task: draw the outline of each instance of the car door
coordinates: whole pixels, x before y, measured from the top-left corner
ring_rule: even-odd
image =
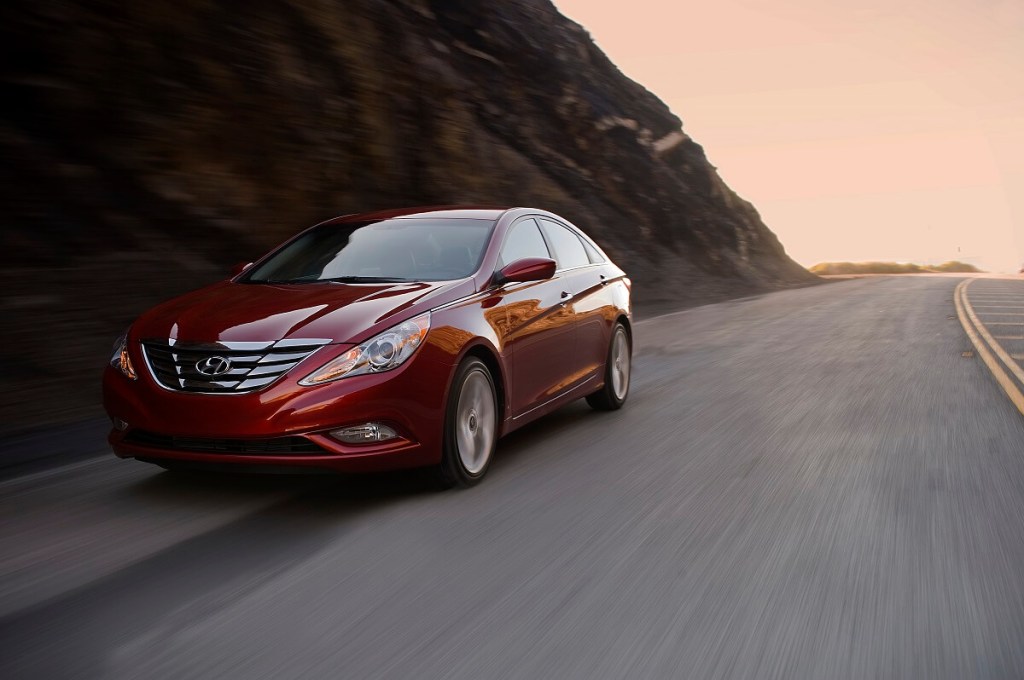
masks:
[[[504,310],[505,319],[502,351],[511,352],[510,375],[511,412],[514,417],[524,415],[555,398],[570,385],[575,351],[575,329],[571,292],[558,274],[551,280],[504,284],[495,293],[500,299],[496,306]],[[524,218],[513,224],[507,233],[499,253],[498,268],[525,257],[553,257],[534,218]]]
[[[573,357],[572,373],[577,381],[589,380],[598,376],[606,361],[609,347],[611,324],[615,317],[615,304],[607,287],[608,275],[603,265],[603,257],[579,235],[567,226],[546,218],[539,218],[543,233],[555,252],[560,276],[572,295],[573,321],[577,328],[576,339],[577,350]]]

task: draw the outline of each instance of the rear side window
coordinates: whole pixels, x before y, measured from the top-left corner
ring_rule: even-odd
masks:
[[[590,259],[582,242],[578,236],[568,229],[556,223],[541,219],[540,221],[546,234],[554,249],[559,269],[567,269],[591,264]]]
[[[498,268],[503,267],[512,262],[525,258],[551,258],[551,255],[543,238],[536,222],[532,219],[524,219],[513,225],[506,238],[499,255]]]
[[[591,263],[601,263],[606,261],[604,257],[585,237],[582,241]]]

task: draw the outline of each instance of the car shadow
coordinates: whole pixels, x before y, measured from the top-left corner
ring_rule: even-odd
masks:
[[[187,539],[105,577],[31,608],[0,619],[0,635],[5,653],[0,656],[0,677],[65,677],[71,668],[80,677],[99,677],[115,647],[149,630],[189,626],[190,620],[175,621],[175,612],[188,611],[190,605],[203,608],[222,599],[232,600],[254,590],[335,542],[349,528],[346,520],[398,502],[406,502],[436,489],[421,472],[343,477],[242,476],[222,474],[183,475],[160,472],[128,486],[123,493],[151,512],[204,499],[243,501],[283,492],[286,498],[212,530]]]
[[[434,491],[439,489],[431,476],[422,470],[414,470],[364,474],[285,474],[243,473],[210,470],[164,471],[154,466],[154,474],[125,488],[123,495],[141,500],[164,502],[183,501],[198,497],[207,497],[231,501],[245,501],[272,495],[285,495],[291,500],[303,498],[335,499],[345,504],[358,500],[373,502]]]
[[[182,541],[106,577],[0,621],[0,639],[8,652],[0,656],[0,677],[61,677],[72,667],[83,677],[99,676],[117,645],[142,634],[191,624],[190,620],[175,621],[176,612],[188,612],[190,603],[201,608],[224,597],[231,601],[256,589],[336,542],[350,528],[353,518],[435,494],[459,494],[460,490],[441,491],[429,471],[417,470],[347,476],[242,475],[223,473],[174,473],[155,470],[153,475],[127,485],[119,494],[147,512],[161,512],[199,501],[244,502],[271,496],[283,498],[227,524]],[[492,471],[482,485],[501,482],[501,469],[541,448],[537,445],[601,416],[581,401],[569,405],[501,439]]]
[[[531,455],[539,444],[555,436],[561,435],[574,428],[583,427],[601,418],[603,414],[590,408],[584,400],[580,399],[564,406],[556,411],[528,424],[499,440],[497,453],[488,474],[491,475],[518,460]]]

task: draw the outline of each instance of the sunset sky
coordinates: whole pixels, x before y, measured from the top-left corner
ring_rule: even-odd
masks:
[[[961,259],[994,271],[1016,271],[1024,262],[1024,0],[757,0],[600,2],[593,0],[554,0],[561,11],[584,26],[621,70],[663,99],[683,121],[685,131],[699,142],[726,182],[755,205],[794,259],[807,266],[824,260],[888,260],[932,262]]]

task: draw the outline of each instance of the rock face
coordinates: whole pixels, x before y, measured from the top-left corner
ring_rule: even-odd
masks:
[[[0,83],[4,104],[0,141],[5,160],[0,188],[5,208],[2,242],[10,264],[0,276],[8,321],[3,344],[30,348],[16,360],[2,358],[4,399],[21,389],[36,397],[40,378],[90,390],[54,406],[60,418],[89,410],[108,341],[148,304],[220,278],[234,262],[251,259],[299,229],[336,214],[387,207],[457,203],[533,204],[562,214],[589,232],[633,276],[637,300],[649,303],[705,298],[807,282],[814,278],[789,259],[751,205],[731,192],[664,103],[619,72],[580,26],[560,15],[548,0],[307,0],[257,0],[241,5],[194,0],[114,2],[9,0],[0,9]],[[5,429],[51,416],[11,416],[13,402],[2,404]]]

